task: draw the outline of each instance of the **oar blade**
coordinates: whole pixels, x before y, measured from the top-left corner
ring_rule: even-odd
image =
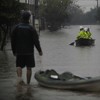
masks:
[[[73,42],[68,45],[74,45],[75,42]]]

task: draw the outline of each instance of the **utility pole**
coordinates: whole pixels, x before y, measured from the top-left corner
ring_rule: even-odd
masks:
[[[96,0],[97,2],[97,23],[99,18],[98,11],[98,7],[99,9],[98,4],[98,0]]]
[[[38,4],[39,0],[35,0],[34,8],[35,18],[39,17],[38,16]]]
[[[98,9],[98,0],[96,0],[97,2],[97,11]]]
[[[38,6],[39,0],[35,0],[34,5],[34,15],[35,13],[34,20],[35,18],[34,23],[35,27],[39,35],[40,35],[40,28],[39,15],[39,4]]]
[[[27,0],[25,0],[26,5],[27,4]]]

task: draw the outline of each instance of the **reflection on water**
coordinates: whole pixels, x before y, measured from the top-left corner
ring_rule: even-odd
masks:
[[[4,78],[15,77],[15,63],[14,65],[15,58],[13,56],[11,51],[9,52],[4,51],[0,51],[0,78]]]
[[[100,74],[100,42],[100,38],[99,40],[100,35],[98,30],[96,29],[99,29],[99,26],[92,26],[94,25],[89,26],[91,30],[92,34],[92,38],[96,39],[95,44],[95,46],[91,47],[80,47],[70,46],[69,43],[73,42],[76,38],[76,36],[79,31],[79,26],[75,25],[77,26],[69,26],[71,27],[58,31],[60,32],[52,33],[48,32],[48,31],[44,33],[43,31],[41,34],[41,39],[44,53],[43,59],[44,69],[51,68],[53,68],[60,72],[66,71],[70,71],[75,74],[83,76],[83,77],[88,76],[93,76],[91,77],[99,76]],[[89,27],[85,25],[84,27]]]
[[[19,85],[18,87],[17,85],[16,96],[16,100],[32,100],[33,96],[34,95],[31,95],[35,93],[33,92],[31,87],[29,86],[23,86]]]
[[[68,44],[74,41],[79,28],[79,26],[71,26],[56,32],[51,33],[47,31],[42,31],[40,37],[41,44],[43,49],[43,53],[44,53],[43,57],[40,57],[36,51],[36,66],[37,67],[33,68],[33,73],[32,77],[31,84],[30,86],[16,86],[16,76],[15,57],[11,54],[13,53],[9,50],[3,51],[5,52],[0,51],[0,100],[99,100],[100,98],[100,93],[94,93],[80,92],[63,90],[59,90],[44,88],[39,86],[34,78],[34,74],[37,70],[42,69],[54,69],[60,73],[64,72],[65,71],[70,71],[74,74],[82,76],[82,77],[91,76],[91,77],[100,76],[100,32],[99,34],[100,27],[98,26],[91,26],[92,35],[96,40],[96,45],[93,47],[85,47],[81,48],[79,47],[71,46]],[[26,82],[26,69],[23,69],[23,78]],[[10,47],[9,43],[6,48],[9,49]]]

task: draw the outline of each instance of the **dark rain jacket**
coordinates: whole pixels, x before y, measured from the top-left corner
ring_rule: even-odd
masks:
[[[34,54],[34,46],[37,48],[38,52],[41,52],[41,49],[38,35],[36,31],[32,26],[27,23],[21,23],[19,24],[13,29],[11,39],[11,44],[12,50],[14,55],[27,55]]]

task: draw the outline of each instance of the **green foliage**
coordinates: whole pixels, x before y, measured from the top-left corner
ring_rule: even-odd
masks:
[[[25,7],[18,2],[20,0],[0,0],[0,48],[2,51],[6,43],[6,39],[9,33],[10,36],[11,30],[11,26],[12,28],[13,24],[17,23],[19,21],[20,15],[21,10],[25,8]]]
[[[97,11],[96,8],[92,9],[88,12],[83,13],[85,12],[78,6],[74,4],[73,6],[72,4],[69,8],[70,19],[71,18],[70,24],[96,24],[96,15]]]
[[[55,30],[54,31],[60,28],[62,24],[63,24],[65,20],[68,16],[67,10],[68,6],[72,3],[72,0],[43,0],[41,1],[40,10],[40,15],[46,19],[47,24],[49,27],[48,26],[49,30],[53,30],[51,31]]]
[[[16,20],[17,20],[18,16],[19,18],[21,7],[20,3],[16,0],[0,0],[0,24],[6,23],[10,24],[8,23],[11,22],[12,20],[12,22]]]
[[[96,17],[97,21],[99,21],[100,23],[100,6],[97,10],[97,16]]]

